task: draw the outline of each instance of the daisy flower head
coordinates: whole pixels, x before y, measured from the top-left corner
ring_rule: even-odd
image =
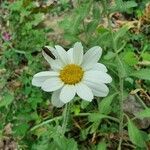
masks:
[[[77,95],[82,99],[88,101],[92,101],[93,97],[96,96],[100,97],[104,97],[108,95],[109,90],[106,84],[111,82],[112,80],[111,76],[107,73],[107,69],[104,64],[98,63],[98,62],[102,54],[102,50],[100,46],[95,46],[90,49],[84,54],[83,53],[83,48],[82,43],[78,42],[74,44],[73,48],[71,48],[67,51],[65,51],[62,47],[57,45],[53,48],[48,46],[47,47],[52,55],[54,57],[48,56],[47,52],[43,51],[43,55],[46,60],[50,64],[51,68],[49,71],[43,71],[38,73],[34,75],[32,81],[32,85],[39,87],[43,90],[47,92],[53,92],[52,95],[51,100],[53,105],[57,107],[62,107],[64,104],[69,102]]]

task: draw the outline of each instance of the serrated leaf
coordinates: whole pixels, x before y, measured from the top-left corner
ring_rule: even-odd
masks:
[[[136,116],[140,118],[149,118],[150,116],[150,108],[146,108],[146,109],[138,113]]]
[[[64,150],[78,150],[76,141],[75,140],[70,138],[71,139],[68,139],[64,137],[57,137],[54,139],[56,146],[55,148],[57,149]]]
[[[116,92],[115,94],[105,97],[107,98],[103,98],[103,100],[99,103],[98,108],[99,108],[99,112],[102,114],[105,114],[106,115],[110,113],[111,109],[111,104],[113,99],[116,95]]]
[[[146,145],[142,135],[140,131],[128,117],[128,131],[129,137],[132,143],[139,147],[143,147],[141,148],[146,147]]]
[[[141,70],[133,72],[133,73],[129,75],[135,77],[136,77],[140,79],[149,80],[150,80],[150,69],[141,69]]]

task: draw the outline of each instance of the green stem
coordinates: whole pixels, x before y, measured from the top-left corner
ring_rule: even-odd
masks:
[[[10,48],[15,52],[20,54],[24,54],[25,56],[26,52],[24,51],[19,50],[15,49],[9,42],[7,43]]]
[[[33,131],[45,125],[54,121],[63,119],[63,116],[60,116],[53,118],[42,122],[42,123],[39,124],[30,129],[30,131]],[[81,117],[88,116],[92,113],[80,113],[76,115],[73,116],[76,117]],[[111,116],[105,116],[105,118],[112,120],[118,123],[119,123],[119,119],[116,118]]]
[[[65,108],[63,114],[63,119],[62,128],[62,132],[61,132],[63,136],[65,134],[67,127],[68,120],[69,116],[70,108],[70,103],[69,103],[65,105]]]
[[[120,47],[116,52],[116,54],[119,54],[124,48],[126,44],[126,42],[124,42],[122,46],[121,45],[121,49]]]
[[[121,146],[123,139],[123,120],[124,116],[123,109],[123,85],[124,81],[122,77],[120,77],[120,116],[119,121],[120,119],[119,130],[120,138],[118,148],[118,150],[121,150]]]
[[[117,118],[110,116],[105,115],[101,114],[104,116],[102,117],[116,122],[119,123],[119,120]],[[81,116],[88,116],[92,113],[81,113],[73,116],[77,117],[76,116],[78,117]]]
[[[118,150],[121,150],[121,146],[123,139],[123,122],[124,118],[123,107],[123,102],[124,98],[123,100],[124,83],[125,72],[124,71],[124,67],[119,57],[119,54],[117,53],[121,52],[125,45],[125,42],[122,47],[118,50],[117,46],[117,42],[114,40],[114,36],[112,30],[111,31],[112,39],[113,43],[113,47],[114,51],[116,54],[116,58],[117,62],[120,66],[119,70],[118,68],[119,80],[120,96],[120,100],[119,102],[120,106],[120,110],[119,125],[119,130],[120,138],[118,148]],[[107,13],[108,25],[109,29],[111,29],[111,24],[110,19],[108,14]],[[121,67],[121,72],[120,70]]]
[[[33,131],[42,126],[52,122],[56,120],[58,120],[62,119],[62,116],[58,116],[58,117],[53,118],[45,121],[37,125],[30,129],[30,131]]]

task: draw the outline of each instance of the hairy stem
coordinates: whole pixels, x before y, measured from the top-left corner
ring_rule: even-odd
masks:
[[[119,143],[118,150],[121,150],[121,146],[123,139],[123,120],[124,116],[123,109],[123,83],[124,81],[122,77],[120,77],[120,84],[119,82],[120,86],[119,84],[120,88],[120,114],[119,121],[120,119],[119,130],[120,138]]]
[[[63,116],[57,116],[59,117],[52,118],[44,121],[39,124],[34,126],[34,127],[29,130],[32,131],[33,131],[45,125],[57,120],[62,120],[63,118]],[[104,118],[114,121],[118,123],[119,123],[119,119],[116,118],[111,116],[104,115]],[[80,113],[76,115],[73,116],[76,117],[83,117],[88,116],[92,113]]]
[[[122,47],[118,50],[117,46],[117,42],[114,39],[114,35],[112,31],[112,29],[111,32],[113,44],[113,47],[114,51],[116,54],[116,58],[117,62],[120,67],[118,68],[119,84],[119,90],[120,92],[119,96],[120,94],[119,101],[120,99],[119,103],[120,107],[119,122],[119,130],[120,138],[118,148],[118,150],[121,150],[121,146],[123,139],[123,122],[124,118],[123,105],[123,100],[124,100],[123,96],[124,86],[124,82],[125,72],[124,67],[121,60],[120,61],[119,54],[117,53],[121,52],[124,47],[126,43],[124,43]],[[111,23],[109,13],[107,15],[108,23],[108,27],[111,29]]]
[[[58,116],[58,117],[53,118],[45,121],[37,125],[30,129],[30,131],[33,131],[45,125],[54,121],[62,119],[62,116]]]
[[[62,135],[64,135],[66,131],[67,127],[68,120],[69,116],[70,108],[70,103],[69,103],[65,105],[65,108],[63,113],[63,117],[62,130]]]

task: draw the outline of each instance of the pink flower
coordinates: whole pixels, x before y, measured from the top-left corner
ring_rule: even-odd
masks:
[[[8,32],[4,32],[2,35],[2,38],[6,41],[7,41],[11,40],[11,36]]]

